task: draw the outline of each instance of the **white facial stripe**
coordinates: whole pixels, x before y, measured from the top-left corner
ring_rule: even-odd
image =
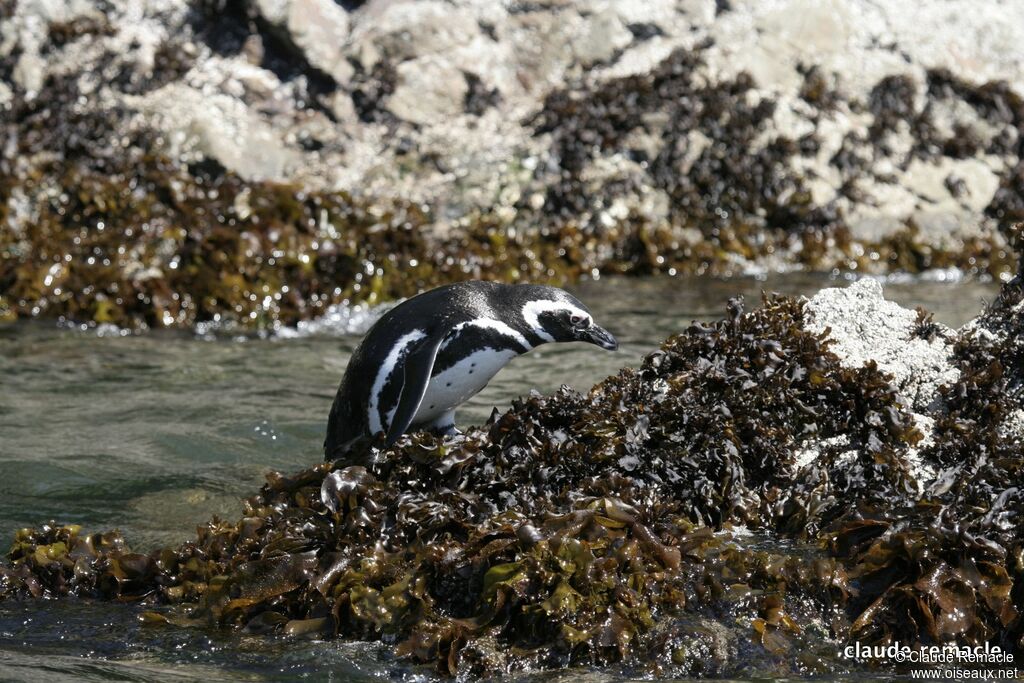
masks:
[[[368,422],[371,435],[385,430],[381,422],[379,412],[379,400],[381,392],[389,377],[393,372],[402,353],[410,344],[427,336],[422,330],[415,330],[402,336],[391,349],[377,373],[370,395],[368,407]]]
[[[442,344],[441,349],[446,348],[455,338],[460,330],[470,326],[485,329],[489,329],[497,332],[511,339],[522,346],[526,350],[532,349],[531,345],[528,341],[522,334],[503,322],[489,318],[479,318],[456,325]]]
[[[536,335],[550,342],[555,341],[554,337],[545,330],[539,320],[539,316],[545,312],[567,311],[572,315],[578,315],[589,320],[590,316],[586,312],[566,301],[540,300],[528,301],[523,307],[522,314],[524,319]]]

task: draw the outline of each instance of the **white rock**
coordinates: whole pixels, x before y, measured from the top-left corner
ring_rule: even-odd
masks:
[[[987,148],[996,136],[1005,131],[1008,135],[1016,135],[1016,130],[1011,126],[997,126],[982,118],[970,104],[962,100],[954,98],[935,99],[930,104],[931,121],[936,130],[936,134],[942,138],[951,138],[958,134],[957,127],[961,127],[977,138],[981,148]]]
[[[586,26],[579,36],[572,42],[572,48],[577,60],[584,66],[589,66],[595,63],[607,61],[612,58],[616,51],[623,49],[632,42],[633,38],[632,34],[626,27],[616,12],[610,9],[598,13],[586,19]]]
[[[215,159],[226,168],[249,180],[285,180],[300,161],[298,152],[285,146],[279,133],[239,101],[226,95],[206,94],[180,83],[172,83],[144,96],[125,96],[124,104],[146,115],[149,124],[166,133],[170,153],[180,157],[203,156]]]
[[[517,73],[524,92],[532,96],[534,108],[538,108],[543,97],[554,88],[565,84],[567,70],[575,59],[572,43],[585,29],[584,20],[575,12],[565,12],[558,14],[543,12],[528,12],[521,14],[514,14],[496,28],[499,41],[509,46],[513,66]]]
[[[935,408],[939,386],[957,381],[960,372],[953,366],[951,357],[954,338],[952,331],[940,324],[938,333],[932,341],[914,335],[917,313],[884,299],[881,285],[876,279],[864,278],[845,288],[830,288],[821,290],[805,305],[806,327],[817,333],[829,329],[829,336],[834,342],[830,347],[847,367],[858,368],[868,361],[876,362],[880,370],[892,375],[894,387],[908,407],[920,412]]]
[[[618,16],[624,24],[652,24],[667,32],[672,32],[677,29],[680,23],[677,11],[677,2],[673,0],[647,0],[640,2],[633,0],[612,0],[608,5]],[[688,4],[706,4],[710,1],[712,14],[714,10],[714,0],[698,0]]]
[[[674,41],[657,36],[635,45],[627,49],[620,58],[612,65],[597,69],[596,78],[600,80],[606,80],[647,73],[651,71],[671,54],[678,46]]]
[[[949,164],[914,159],[903,176],[904,185],[910,190],[927,200],[936,203],[947,201],[952,197],[944,182],[950,173]]]
[[[798,64],[817,65],[828,73],[840,73],[849,94],[863,98],[880,79],[891,74],[909,74],[922,83],[925,69],[944,67],[968,81],[1009,80],[1020,94],[1024,89],[1019,75],[1024,69],[1024,3],[995,0],[952,0],[912,3],[841,0],[731,0],[732,10],[718,16],[708,30],[716,42],[710,56],[713,71],[723,75],[746,71],[752,74],[762,88],[796,93],[802,80],[795,70]]]
[[[426,125],[435,125],[462,114],[468,88],[464,74],[446,60],[433,56],[426,56],[398,64],[397,70],[398,80],[394,92],[388,100],[387,108],[398,117],[408,122]]]
[[[685,21],[676,21],[676,30],[685,30],[688,26],[697,25],[709,25],[715,20],[717,13],[717,3],[713,0],[677,0],[677,4],[679,11],[685,15]]]
[[[36,52],[24,52],[19,56],[12,73],[13,80],[26,92],[26,96],[31,99],[35,97],[42,88],[45,77],[46,62]]]
[[[917,197],[910,190],[895,183],[881,183],[869,179],[860,181],[858,188],[869,200],[858,203],[851,208],[846,216],[851,234],[855,239],[866,242],[878,242],[894,235],[906,228],[906,219],[913,213],[917,206]]]
[[[470,43],[480,34],[479,25],[472,12],[438,0],[387,0],[367,3],[355,16],[358,22],[352,29],[352,49],[363,58],[363,66],[367,71],[373,67],[377,59],[384,58],[394,63],[427,55],[444,53]]]
[[[311,66],[329,75],[337,82],[343,84],[347,82],[354,71],[348,62],[343,48],[349,33],[349,14],[332,0],[255,0],[254,5],[266,21],[285,34]]]

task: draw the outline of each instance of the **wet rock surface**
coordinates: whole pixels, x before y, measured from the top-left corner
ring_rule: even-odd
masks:
[[[382,640],[401,657],[448,674],[477,674],[598,665],[631,675],[730,677],[753,671],[835,675],[836,654],[846,643],[995,644],[1019,654],[1024,649],[1021,470],[1024,454],[1020,424],[1024,290],[1015,279],[977,319],[955,332],[884,301],[877,285],[865,282],[800,300],[768,295],[753,311],[733,300],[721,321],[693,325],[668,340],[637,369],[625,369],[582,394],[565,389],[550,396],[532,395],[459,437],[406,436],[391,450],[369,447],[346,462],[323,464],[293,475],[272,474],[236,523],[214,519],[182,546],[136,555],[117,533],[95,534],[53,524],[19,532],[0,572],[0,594],[8,599],[74,595],[142,602],[153,607],[143,618],[155,628],[230,626],[249,633]],[[886,313],[905,336],[906,351],[862,345],[856,320]],[[916,383],[898,379],[926,362],[941,371]]]
[[[851,2],[634,2],[511,3],[290,0],[210,0],[108,3],[79,0],[69,3],[18,1],[0,15],[0,317],[43,315],[128,326],[185,325],[218,318],[251,327],[314,316],[325,304],[397,296],[412,288],[389,274],[436,260],[441,266],[422,280],[443,282],[497,266],[491,276],[564,280],[583,272],[725,272],[794,266],[884,271],[959,267],[971,272],[1005,273],[1009,266],[1005,234],[1024,215],[1022,70],[1024,18],[1020,4],[996,0],[917,3],[913,10]],[[354,254],[355,267],[340,266],[335,255],[369,239],[375,248]],[[296,282],[303,298],[284,289],[296,270],[317,274]],[[186,283],[172,272],[184,262],[196,269]],[[227,284],[216,294],[202,283],[215,279]],[[355,275],[377,277],[379,287],[367,287]],[[210,242],[215,229],[229,245]]]

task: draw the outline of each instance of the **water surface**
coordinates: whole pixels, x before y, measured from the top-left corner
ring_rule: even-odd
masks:
[[[0,326],[0,546],[5,547],[15,529],[53,519],[63,524],[76,523],[94,531],[118,527],[137,551],[185,540],[213,514],[236,519],[241,498],[255,492],[268,470],[294,471],[321,460],[325,420],[347,359],[360,337],[320,326],[315,333],[265,339],[201,338],[183,332],[104,336],[39,322]],[[406,670],[378,647],[346,643],[316,643],[159,629],[140,629],[131,607],[68,600],[0,604],[0,680],[285,680],[299,675],[340,680],[373,679]],[[846,282],[801,273],[758,279],[606,279],[583,283],[572,289],[592,310],[597,321],[617,335],[622,345],[616,354],[582,344],[545,346],[515,360],[457,414],[460,427],[478,423],[532,389],[547,393],[566,383],[582,391],[625,365],[635,365],[667,336],[694,321],[719,317],[728,298],[743,294],[753,306],[763,290],[809,295],[824,286],[845,286]],[[887,283],[886,296],[906,306],[924,305],[940,322],[959,327],[997,293],[996,283],[917,281]]]

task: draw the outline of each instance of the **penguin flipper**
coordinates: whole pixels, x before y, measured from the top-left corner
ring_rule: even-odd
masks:
[[[446,334],[444,332],[430,336],[423,340],[407,354],[404,360],[404,376],[399,401],[387,433],[386,446],[390,447],[408,429],[420,407],[431,377],[436,357]]]

